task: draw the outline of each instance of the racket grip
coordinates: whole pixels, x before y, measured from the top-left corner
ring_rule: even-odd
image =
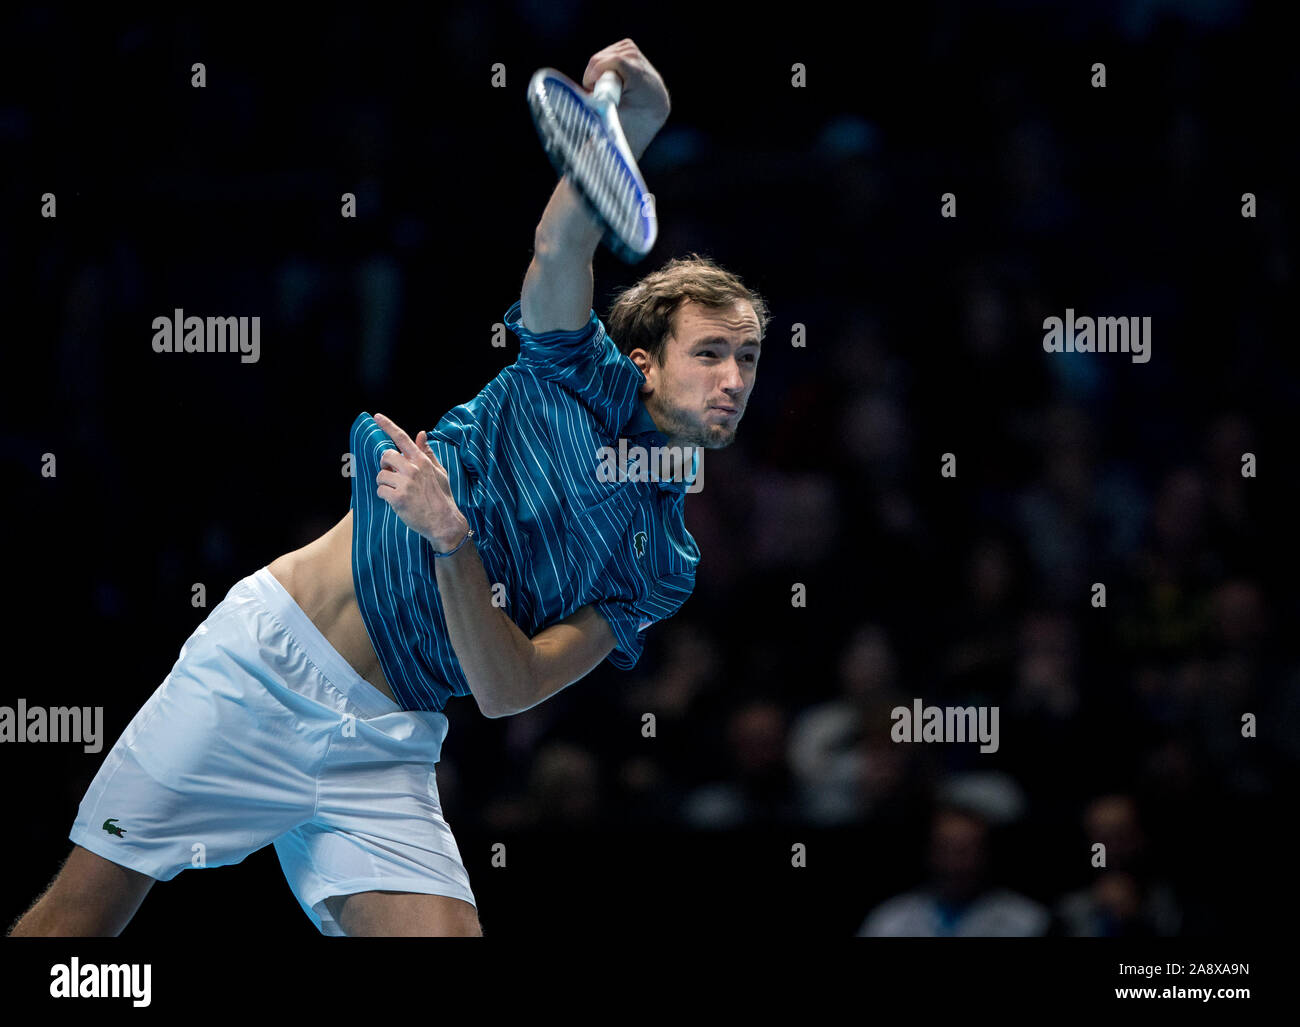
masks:
[[[601,74],[592,90],[593,99],[608,101],[612,106],[617,107],[620,100],[623,85],[621,77],[614,70],[608,70]]]

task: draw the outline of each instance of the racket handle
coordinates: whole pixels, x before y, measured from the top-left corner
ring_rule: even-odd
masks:
[[[599,100],[606,100],[616,108],[620,100],[623,85],[621,77],[614,70],[606,70],[598,79],[592,91],[593,98]]]

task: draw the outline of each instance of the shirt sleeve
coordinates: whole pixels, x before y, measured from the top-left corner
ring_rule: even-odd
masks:
[[[628,602],[621,599],[606,599],[593,604],[596,610],[609,622],[617,640],[616,648],[606,657],[616,669],[629,670],[636,665],[644,649],[644,629],[652,623]]]
[[[574,394],[599,417],[611,435],[616,434],[634,414],[644,376],[632,361],[618,350],[593,308],[586,325],[578,329],[533,333],[523,325],[520,301],[516,301],[506,312],[504,322],[520,341],[519,363],[541,378],[558,383]]]

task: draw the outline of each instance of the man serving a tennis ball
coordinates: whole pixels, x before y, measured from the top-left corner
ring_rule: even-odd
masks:
[[[503,319],[520,340],[519,356],[471,399],[413,438],[384,414],[360,414],[350,432],[355,465],[350,510],[328,533],[239,581],[185,643],[175,665],[111,750],[81,803],[72,831],[73,851],[49,889],[14,927],[13,934],[116,935],[129,922],[155,880],[169,880],[188,867],[232,864],[273,843],[289,886],[320,932],[332,935],[478,935],[482,933],[465,866],[439,804],[434,769],[449,725],[443,709],[453,697],[472,695],[483,714],[494,719],[527,710],[583,677],[606,658],[618,669],[632,668],[643,650],[645,628],[675,613],[693,589],[699,550],[684,524],[685,480],[601,474],[603,450],[725,447],[733,441],[755,381],[760,343],[769,319],[763,299],[707,258],[675,259],[616,296],[606,327],[593,310],[593,258],[603,230],[566,176],[559,181],[539,224],[521,295]],[[670,102],[662,78],[630,39],[594,54],[581,81],[587,90],[611,68],[623,81],[618,117],[637,159],[667,119]]]

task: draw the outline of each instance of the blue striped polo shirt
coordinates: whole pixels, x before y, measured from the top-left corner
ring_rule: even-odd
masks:
[[[446,469],[453,498],[475,532],[474,541],[496,601],[528,637],[590,604],[609,621],[618,644],[607,659],[618,669],[633,668],[643,649],[645,628],[675,613],[692,592],[700,550],[684,525],[685,482],[600,479],[601,447],[668,445],[639,398],[644,376],[616,347],[593,309],[583,329],[533,334],[524,327],[518,301],[507,310],[504,322],[520,340],[519,358],[490,381],[476,397],[450,410],[428,434],[429,446]],[[407,527],[375,490],[382,452],[396,446],[369,413],[361,413],[351,427],[354,586],[362,617],[387,681],[402,709],[441,711],[450,697],[471,692],[450,640],[437,584],[432,543]]]

